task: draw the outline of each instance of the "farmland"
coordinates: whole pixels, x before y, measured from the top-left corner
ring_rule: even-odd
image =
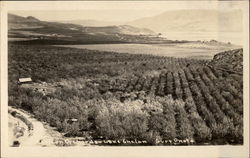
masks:
[[[180,58],[139,53],[118,53],[106,51],[81,49],[43,45],[19,45],[10,43],[8,56],[9,98],[9,105],[24,109],[34,114],[37,119],[46,122],[68,137],[85,137],[92,140],[147,141],[147,145],[163,145],[156,143],[162,140],[191,140],[198,144],[243,144],[243,88],[242,67],[238,66],[242,63],[242,49],[221,53],[216,60],[206,60],[186,58]],[[24,86],[17,85],[16,81],[22,77],[31,77],[35,83],[45,82],[56,89],[50,93],[44,94]],[[72,123],[66,122],[73,117],[79,121]],[[229,64],[233,57],[235,66],[231,68]],[[232,53],[232,58],[226,57]]]

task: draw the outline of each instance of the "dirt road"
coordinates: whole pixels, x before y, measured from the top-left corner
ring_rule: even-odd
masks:
[[[47,128],[46,129],[44,124],[36,119],[30,114],[24,111],[25,110],[16,109],[9,107],[10,110],[15,111],[22,115],[23,116],[29,121],[33,124],[33,130],[28,130],[28,127],[20,120],[14,117],[9,114],[9,144],[11,144],[16,140],[20,142],[20,146],[55,146],[54,142],[54,138],[61,138],[62,136],[59,132],[53,131],[52,130],[52,129]],[[23,128],[23,135],[17,138],[15,132],[16,134],[16,129],[20,129]],[[53,133],[53,137],[52,135]]]

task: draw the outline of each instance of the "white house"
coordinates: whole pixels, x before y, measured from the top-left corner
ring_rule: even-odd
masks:
[[[30,78],[19,78],[18,81],[19,84],[27,83],[31,83],[32,81],[33,80],[29,77]]]

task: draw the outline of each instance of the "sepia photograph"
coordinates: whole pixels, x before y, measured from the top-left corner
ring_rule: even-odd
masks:
[[[135,150],[145,148],[145,153],[153,148],[159,149],[158,156],[167,156],[160,154],[161,150],[185,148],[184,153],[192,147],[222,147],[231,148],[232,154],[240,156],[246,156],[249,145],[249,28],[249,14],[248,1],[123,1],[109,1],[41,2],[7,2],[1,3],[2,10],[1,15],[5,21],[1,20],[1,77],[1,139],[10,150],[18,150],[28,147],[39,149],[52,149],[65,150],[78,148],[83,151],[87,149],[95,150],[104,147],[114,150],[127,149]],[[218,156],[231,153],[219,153]]]

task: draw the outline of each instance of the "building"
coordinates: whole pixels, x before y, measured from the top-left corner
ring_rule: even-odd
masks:
[[[67,123],[71,124],[78,121],[78,119],[73,118],[71,119],[66,119]]]
[[[29,77],[30,78],[19,78],[18,80],[18,84],[20,84],[31,83],[32,81],[33,80]]]

